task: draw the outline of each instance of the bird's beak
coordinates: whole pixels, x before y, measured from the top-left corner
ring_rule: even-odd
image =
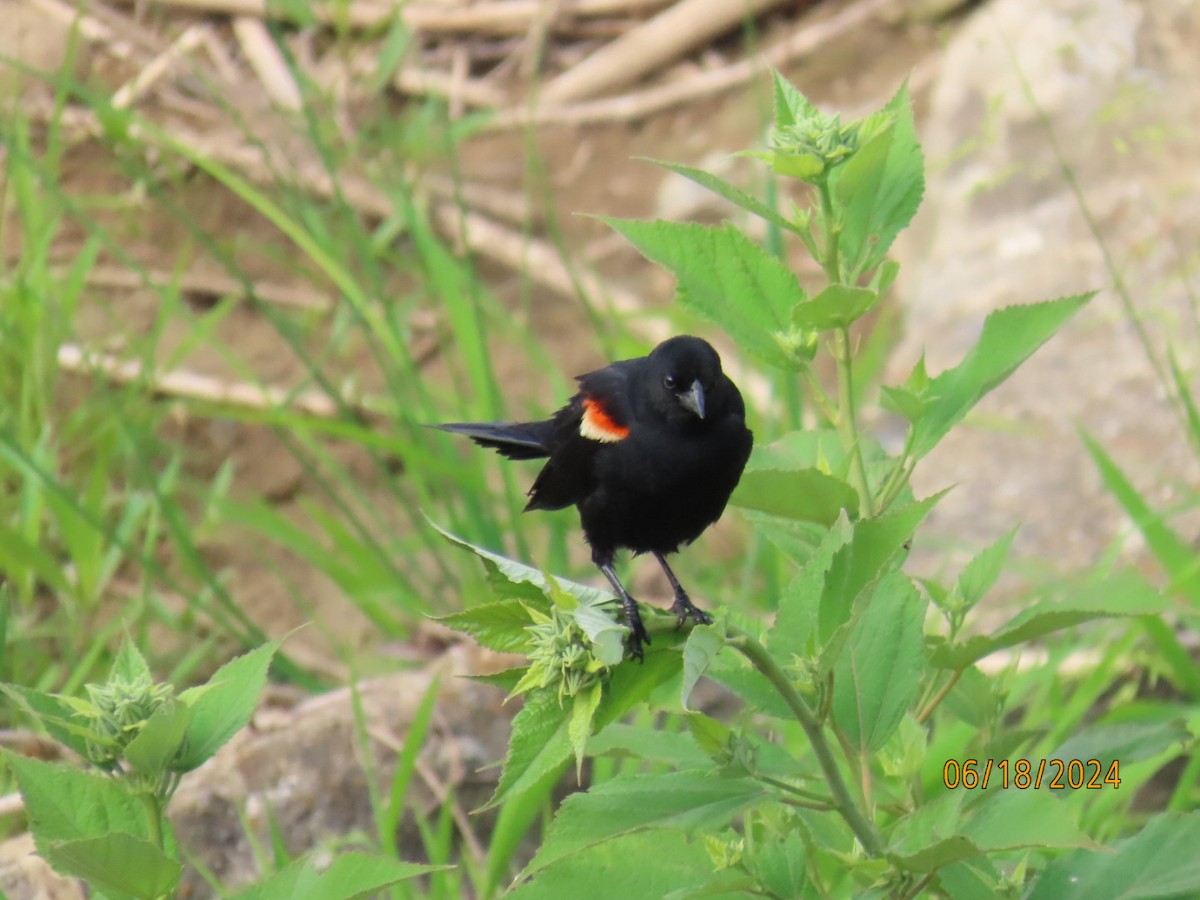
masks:
[[[677,395],[680,402],[684,407],[702,419],[705,417],[705,397],[702,385],[699,380],[695,380],[687,392]]]

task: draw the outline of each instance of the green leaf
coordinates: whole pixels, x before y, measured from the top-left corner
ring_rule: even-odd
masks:
[[[511,900],[609,900],[620,898],[662,898],[683,887],[705,885],[713,876],[711,862],[700,841],[688,841],[682,833],[670,829],[654,833],[652,841],[637,833],[596,845],[585,852],[570,856],[546,868],[505,896]]]
[[[754,847],[748,863],[760,883],[769,891],[771,896],[794,898],[802,896],[807,883],[806,850],[804,839],[796,830],[791,830],[781,839],[761,841]]]
[[[580,599],[573,612],[574,619],[590,641],[592,653],[598,661],[606,666],[613,666],[621,662],[625,655],[625,640],[629,632],[629,628],[616,620],[611,601],[606,599],[598,602],[587,601]]]
[[[726,636],[723,619],[712,625],[693,628],[685,644],[683,655],[683,676],[681,694],[681,704],[684,709],[689,709],[688,702],[696,683],[705,673],[725,643]]]
[[[1200,844],[1200,812],[1192,812],[1182,815],[1165,814],[1155,817],[1136,836],[1114,843],[1112,852],[1076,852],[1050,862],[1028,896],[1031,900],[1130,900],[1200,895],[1200,856],[1195,851]]]
[[[1096,619],[1118,617],[1159,615],[1169,606],[1164,598],[1134,570],[1122,570],[1098,582],[1087,585],[1067,600],[1055,602],[1039,602],[1023,610],[990,635],[977,635],[959,643],[941,645],[934,651],[932,662],[939,667],[954,669],[963,668],[998,650]]]
[[[820,605],[828,573],[835,559],[852,540],[854,532],[849,520],[843,516],[835,522],[796,576],[785,588],[781,596],[774,626],[767,635],[768,647],[772,654],[784,661],[795,656],[809,658],[818,654],[820,630],[819,625]]]
[[[1015,528],[993,544],[973,557],[960,574],[957,580],[957,591],[967,609],[974,607],[995,583],[1006,564],[1012,542],[1016,534]]]
[[[854,489],[844,481],[815,469],[758,469],[744,472],[731,499],[735,506],[759,511],[778,517],[827,525],[832,525],[844,508],[852,517],[858,513],[859,499]]]
[[[795,224],[756,198],[721,178],[707,171],[676,163],[645,157],[637,157],[672,171],[704,187],[738,207],[751,213],[783,229],[798,233],[799,230]]]
[[[129,682],[134,682],[140,680],[152,680],[152,676],[144,657],[126,635],[110,668],[108,680],[119,680]]]
[[[514,719],[510,741],[500,780],[493,796],[480,810],[489,809],[503,802],[510,796],[521,793],[537,785],[542,778],[564,766],[572,752],[567,726],[568,713],[559,705],[556,691],[542,691],[526,695],[525,705]],[[679,673],[681,654],[650,650],[641,664],[629,660],[613,668],[593,719],[593,731],[599,731],[643,701],[656,686]]]
[[[456,613],[434,618],[439,622],[457,631],[471,635],[480,645],[499,652],[510,653],[526,653],[529,645],[529,634],[525,629],[532,623],[523,601],[512,599],[507,599],[478,605]],[[548,612],[550,603],[543,597],[546,609],[541,611]]]
[[[191,718],[191,709],[185,703],[172,699],[163,704],[146,722],[138,734],[125,748],[123,756],[138,772],[156,776],[166,770],[183,744]]]
[[[584,792],[573,794],[564,801],[542,845],[529,865],[528,871],[535,872],[562,858],[607,840],[650,828],[673,828],[686,830],[723,827],[737,813],[768,796],[768,790],[763,785],[749,778],[716,778],[709,769],[661,774],[622,776],[608,780]]]
[[[819,614],[820,644],[827,645],[835,630],[850,620],[857,598],[866,588],[891,569],[896,558],[903,553],[916,528],[943,495],[937,494],[918,502],[894,508],[881,515],[856,522],[850,542],[841,548],[835,556],[827,574],[820,598]]]
[[[982,397],[1001,383],[1045,342],[1076,312],[1093,297],[1095,292],[1023,306],[1011,306],[992,313],[985,320],[979,340],[958,365],[943,372],[930,382],[929,393],[933,399],[928,408],[914,425],[912,452],[914,459],[920,459],[930,452],[944,436]]]
[[[114,832],[103,836],[53,843],[46,850],[46,858],[58,872],[83,879],[91,887],[115,896],[128,896],[150,900],[173,895],[182,874],[182,866],[149,841],[123,832]]]
[[[845,648],[834,669],[833,716],[849,742],[862,754],[879,749],[889,738],[916,697],[925,671],[923,626],[926,603],[910,580],[900,573],[893,573],[880,580],[864,613],[852,629]]]
[[[773,114],[776,128],[783,128],[793,125],[797,122],[811,117],[824,115],[813,104],[780,73],[773,69]]]
[[[992,789],[982,793],[972,805],[963,824],[962,833],[977,846],[988,852],[1033,847],[1061,849],[1096,846],[1080,829],[1075,818],[1077,813],[1070,805],[1062,802],[1050,791]]]
[[[88,758],[88,735],[92,733],[76,716],[73,702],[79,702],[75,698],[61,697],[13,684],[0,684],[0,690],[25,711],[39,720],[53,738],[68,747],[81,757]]]
[[[1064,760],[1100,760],[1106,767],[1109,762],[1118,761],[1123,765],[1151,759],[1172,748],[1188,744],[1193,738],[1182,718],[1159,722],[1123,722],[1092,725],[1067,740],[1048,757]]]
[[[1105,485],[1122,506],[1171,580],[1171,590],[1176,590],[1188,597],[1193,606],[1200,610],[1200,555],[1166,523],[1164,514],[1154,511],[1142,495],[1097,441],[1086,433],[1081,433],[1085,445],[1098,468]]]
[[[715,227],[689,223],[628,220],[607,217],[602,219],[633,243],[643,255],[673,272],[677,280],[679,300],[718,325],[744,349],[769,364],[790,371],[797,367],[790,354],[784,350],[777,336],[787,336],[791,330],[791,309],[806,296],[795,276],[783,263],[730,225]]]
[[[561,578],[554,578],[553,582],[540,570],[478,546],[455,535],[430,520],[430,524],[449,541],[472,552],[482,560],[488,573],[489,582],[501,597],[510,596],[537,604],[537,600],[552,592],[555,587],[561,588],[578,599],[582,604],[595,605],[614,598],[611,593]],[[536,589],[534,592],[518,590],[520,585],[529,585]],[[507,586],[517,586],[517,590],[513,591]]]
[[[845,507],[852,516],[857,514],[859,496],[845,481],[848,461],[837,434],[831,430],[794,431],[766,445],[756,446],[731,501],[742,509],[765,513],[779,519],[814,523],[828,527]]]
[[[204,686],[184,691],[178,699],[191,707],[184,748],[175,762],[175,770],[185,772],[194,769],[208,759],[236,733],[248,723],[255,710],[272,659],[282,642],[282,638],[267,643],[230,661],[217,670]]]
[[[916,136],[908,90],[906,84],[877,115],[864,122],[860,133],[866,138],[868,124],[873,120],[879,122],[890,119],[891,123],[866,140],[845,163],[833,169],[829,177],[829,186],[842,229],[839,242],[843,280],[850,283],[882,261],[898,233],[909,223],[919,207],[924,190],[924,167],[922,154]]]
[[[40,853],[47,855],[54,844],[102,837],[113,832],[123,832],[138,838],[150,838],[146,810],[122,782],[98,773],[80,771],[66,766],[23,757],[6,750],[0,751],[15,776],[30,818],[30,826]]]
[[[582,781],[582,766],[584,755],[589,739],[592,735],[592,723],[602,696],[602,683],[596,682],[572,698],[571,714],[567,725],[568,737],[575,756],[577,780]]]
[[[816,331],[826,331],[846,327],[870,311],[880,299],[880,294],[873,290],[832,283],[811,299],[797,304],[792,311],[792,325],[798,329]]]
[[[431,872],[443,870],[451,867],[425,865],[403,862],[387,856],[361,853],[347,853],[337,857],[326,867],[322,866],[312,854],[297,859],[268,879],[229,896],[231,900],[352,900],[373,896],[394,884]]]
[[[791,721],[795,716],[772,684],[759,670],[744,662],[740,655],[728,654],[714,658],[706,673],[708,678],[723,686],[746,703],[747,707],[760,713]],[[790,659],[793,652],[798,652],[798,648],[788,648],[785,643],[780,648],[773,651],[784,660]]]
[[[685,717],[691,733],[666,731],[654,725],[642,725],[614,722],[592,737],[588,744],[588,753],[592,756],[606,755],[616,758],[632,757],[650,762],[663,764],[671,768],[698,768],[707,764],[709,760],[706,751],[700,748],[694,736],[696,732],[694,720],[705,718],[699,714],[692,714]]]
[[[479,811],[485,810],[497,805],[509,794],[519,793],[535,784],[550,772],[561,768],[572,752],[568,727],[569,711],[563,707],[554,691],[539,691],[527,694],[524,706],[513,719],[511,736],[500,779],[493,797]]]
[[[1047,791],[993,789],[980,793],[965,814],[961,810],[963,792],[950,792],[936,797],[915,813],[897,823],[889,857],[896,866],[913,872],[928,873],[954,863],[997,852],[1027,848],[1059,849],[1096,846],[1077,826],[1071,808]]]

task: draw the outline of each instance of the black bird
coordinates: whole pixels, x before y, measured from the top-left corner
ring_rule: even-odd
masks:
[[[620,581],[612,565],[619,547],[656,556],[674,592],[673,613],[706,625],[712,619],[693,605],[664,557],[691,542],[720,517],[750,455],[754,437],[745,425],[744,402],[738,389],[723,372],[717,352],[704,340],[690,336],[675,336],[658,345],[648,356],[615,362],[605,368],[577,377],[579,392],[549,420],[523,423],[449,423],[435,427],[463,435],[514,460],[548,458],[530,490],[526,510],[578,507],[584,535],[591,548],[592,559],[620,598],[631,631],[630,654],[641,659],[644,643],[650,643],[635,602]]]

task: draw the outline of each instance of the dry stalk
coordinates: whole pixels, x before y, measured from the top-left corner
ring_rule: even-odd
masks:
[[[771,67],[780,68],[867,23],[874,16],[890,6],[903,4],[904,0],[859,0],[826,19],[798,27],[794,33],[755,58],[741,61],[679,81],[616,97],[558,106],[538,106],[510,110],[500,114],[488,124],[496,129],[554,124],[577,124],[633,121],[693,101],[744,85],[761,76]]]

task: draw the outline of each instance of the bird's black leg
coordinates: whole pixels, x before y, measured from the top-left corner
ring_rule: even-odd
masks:
[[[697,624],[705,625],[713,623],[711,616],[693,604],[665,559],[664,555],[658,552],[653,553],[665,573],[674,592],[674,600],[671,610],[678,616],[680,626],[690,615]]]
[[[624,587],[612,565],[612,553],[593,553],[593,561],[607,579],[620,600],[631,632],[629,643],[630,655],[639,660],[644,658],[644,644],[650,644],[651,640],[643,625],[636,602]]]

